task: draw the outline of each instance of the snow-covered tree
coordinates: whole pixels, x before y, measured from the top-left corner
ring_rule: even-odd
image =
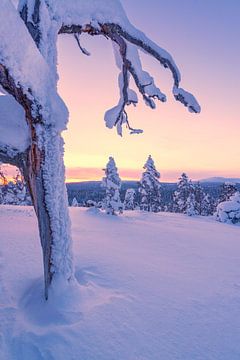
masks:
[[[185,213],[189,216],[191,216],[198,215],[196,199],[194,191],[194,188],[190,188],[190,191],[186,201],[186,210],[182,211]]]
[[[130,188],[126,190],[124,202],[124,209],[127,210],[134,210],[136,206],[136,200],[135,202],[136,197],[136,193],[134,189]]]
[[[173,77],[173,96],[192,112],[201,112],[195,97],[180,87],[180,73],[170,54],[157,45],[131,24],[118,0],[75,0],[71,1],[49,0],[20,0],[18,9],[20,16],[10,0],[1,0],[0,5],[0,85],[7,96],[1,97],[0,102],[12,103],[12,107],[4,106],[4,112],[0,113],[0,161],[19,167],[28,185],[38,220],[43,255],[45,282],[45,297],[48,298],[48,289],[54,278],[61,278],[68,282],[73,278],[72,246],[66,192],[64,180],[63,145],[61,133],[66,127],[68,112],[63,102],[57,93],[57,38],[60,33],[73,35],[81,51],[88,55],[87,51],[81,46],[80,35],[84,34],[104,36],[113,42],[118,66],[120,70],[119,80],[120,92],[120,99],[117,105],[105,114],[106,125],[110,128],[116,126],[118,133],[122,135],[122,125],[126,125],[132,133],[138,133],[142,130],[132,128],[129,123],[125,106],[137,103],[137,95],[129,86],[130,77],[132,77],[146,104],[153,108],[155,107],[155,99],[166,102],[166,97],[155,84],[151,75],[142,69],[139,54],[139,50],[152,56],[165,68],[169,69]],[[17,126],[21,131],[17,133]]]
[[[224,202],[229,200],[233,194],[234,195],[237,191],[237,189],[236,184],[235,184],[231,182],[226,182],[222,184],[220,190],[220,194],[219,198],[218,203]]]
[[[28,193],[26,186],[26,184],[23,178],[18,171],[16,175],[14,176],[12,181],[7,181],[7,179],[3,172],[3,171],[0,170],[0,177],[2,184],[0,190],[0,204],[19,205],[31,205],[31,199]]]
[[[77,199],[74,197],[71,204],[71,207],[78,207],[79,205]]]
[[[141,197],[140,202],[140,209],[146,211],[158,212],[161,211],[161,186],[159,181],[160,177],[160,173],[156,170],[154,162],[150,154],[143,168],[145,170],[142,175],[140,182],[139,192]]]
[[[188,178],[187,174],[183,173],[179,179],[177,186],[177,190],[174,192],[173,199],[173,211],[176,212],[183,213],[187,213],[187,207],[189,204],[187,205],[187,201],[189,197],[190,194],[194,192],[193,190],[193,186],[192,182]],[[189,199],[188,203],[191,200]]]
[[[206,216],[213,215],[215,211],[215,202],[212,197],[208,194],[205,193],[205,195],[203,199],[202,206],[201,214],[202,216]]]
[[[114,215],[116,215],[117,212],[122,213],[123,209],[123,205],[121,201],[120,196],[121,180],[118,174],[118,170],[114,161],[113,157],[109,157],[109,160],[104,170],[105,172],[105,177],[103,177],[102,182],[102,186],[105,190],[105,196],[103,200],[103,207],[107,214]]]
[[[229,200],[219,203],[217,207],[216,218],[218,221],[222,222],[231,223],[233,224],[240,223],[240,193],[236,192],[235,194],[231,196]]]
[[[207,215],[212,215],[214,211],[214,206],[213,201],[210,196],[210,195],[205,193],[200,183],[201,182],[198,182],[194,184],[194,190],[196,205],[196,212],[198,215],[209,216]]]

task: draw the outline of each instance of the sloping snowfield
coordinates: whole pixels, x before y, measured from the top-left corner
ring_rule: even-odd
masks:
[[[136,212],[125,212],[123,216],[114,217],[80,208],[71,208],[72,228],[76,268],[76,284],[71,286],[68,294],[51,294],[53,299],[46,303],[43,299],[42,263],[35,216],[31,207],[19,207],[1,206],[0,211],[0,234],[1,238],[0,255],[0,338],[0,360],[205,360],[240,360],[240,227],[218,223],[210,218],[197,217],[191,218],[183,215],[163,213],[151,214]]]

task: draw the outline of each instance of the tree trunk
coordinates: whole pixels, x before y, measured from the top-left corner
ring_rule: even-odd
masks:
[[[45,294],[45,298],[48,299],[48,290],[55,274],[63,276],[67,282],[73,275],[73,267],[70,230],[69,222],[68,207],[66,195],[66,190],[64,178],[64,169],[62,157],[62,139],[60,135],[51,136],[49,132],[43,148],[40,150],[36,143],[32,145],[29,151],[26,163],[23,169],[23,174],[29,189],[38,221],[39,232],[42,250],[44,270]]]
[[[43,173],[44,154],[34,143],[29,150],[26,163],[22,171],[30,193],[38,221],[39,232],[41,244],[43,255],[44,275],[45,285],[45,298],[48,299],[48,289],[52,279],[51,266],[51,249],[53,242],[50,220],[49,214],[46,206]]]

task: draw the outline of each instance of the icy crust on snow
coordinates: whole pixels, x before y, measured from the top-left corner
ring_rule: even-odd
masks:
[[[0,5],[0,63],[6,67],[17,85],[18,83],[22,88],[27,97],[41,107],[40,111],[44,121],[48,124],[53,124],[57,131],[65,129],[68,115],[67,110],[63,102],[56,92],[56,88],[54,79],[48,66],[38,50],[27,29],[10,0],[1,0]]]
[[[13,148],[18,152],[24,152],[30,144],[30,140],[29,131],[25,118],[25,114],[23,109],[16,101],[12,96],[0,96],[0,149],[8,147]]]

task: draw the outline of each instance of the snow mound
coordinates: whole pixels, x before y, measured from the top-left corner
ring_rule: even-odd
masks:
[[[236,192],[233,196],[231,196],[229,201],[225,201],[220,203],[217,207],[216,218],[221,222],[231,223],[235,224],[240,222],[240,193]]]

